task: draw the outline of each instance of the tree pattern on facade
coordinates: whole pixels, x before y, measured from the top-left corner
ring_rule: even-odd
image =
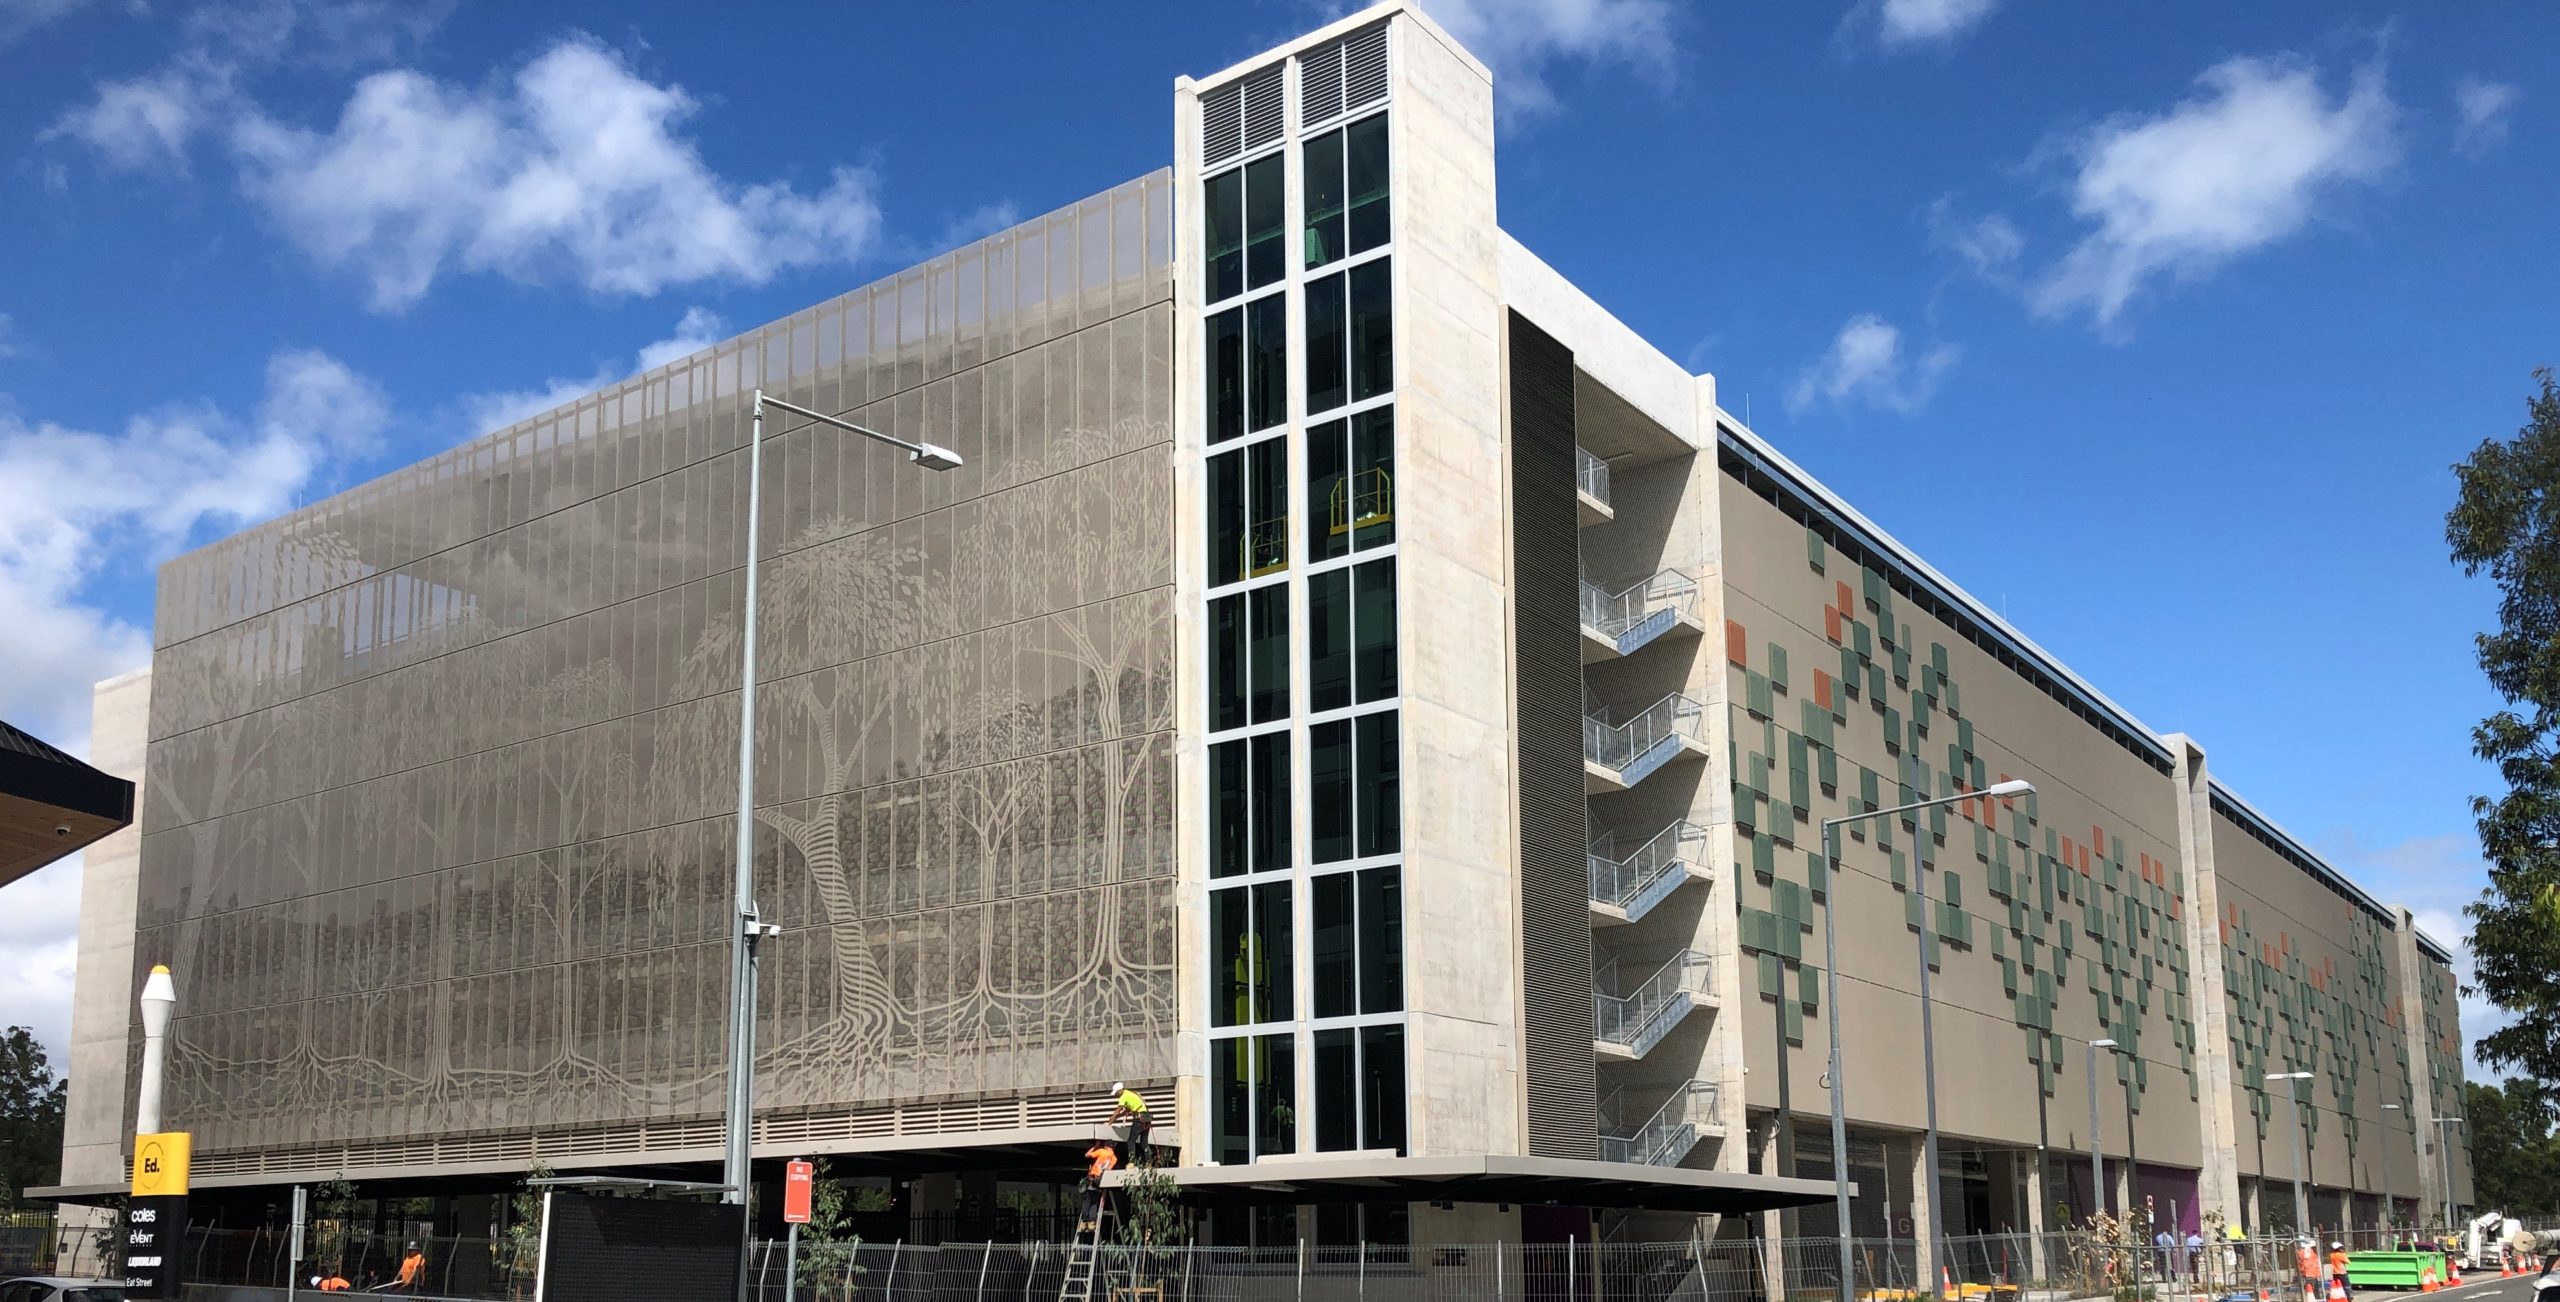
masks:
[[[769,424],[759,662],[758,896],[787,933],[766,949],[759,1104],[777,1108],[1064,1090],[1170,1074],[1173,1002],[1169,179],[1156,174],[175,562],[164,571],[136,963],[171,962],[188,986],[174,1038],[170,1106],[208,1149],[703,1117],[722,1095],[747,391],[755,386],[895,433],[961,446],[970,465],[931,481],[882,449]]]
[[[1816,622],[1838,665],[1796,671],[1782,642],[1756,643],[1738,621],[1726,628],[1726,656],[1736,690],[1734,783],[1739,929],[1762,997],[1780,999],[1788,1040],[1802,1043],[1805,1015],[1817,1013],[1818,967],[1803,961],[1804,938],[1819,921],[1813,910],[1827,892],[1819,819],[1982,788],[2012,775],[1994,771],[1981,751],[1944,643],[1920,644],[1883,572],[1851,562],[1807,530],[1806,564],[1817,574],[1854,574],[1858,584],[1837,580]],[[2128,847],[2124,834],[2094,826],[2084,838],[2044,823],[2038,795],[2005,806],[1977,800],[1846,830],[1883,853],[1891,884],[1904,893],[1907,927],[1922,932],[1919,899],[1908,891],[1914,864],[1936,869],[1925,939],[1935,968],[1950,950],[1996,964],[2031,1066],[2046,1096],[2052,1096],[2066,1049],[2055,1018],[2075,988],[2086,993],[2095,1033],[2127,1047],[2116,1067],[2138,1110],[2149,1087],[2144,1028],[2156,1005],[2193,1101],[2199,1090],[2181,881],[2167,853]],[[1890,768],[1871,767],[1853,755],[1890,756]]]
[[[2264,1080],[2271,1071],[2314,1070],[2329,1084],[2351,1167],[2368,1135],[2363,1113],[2378,1101],[2409,1102],[2407,1052],[2396,1001],[2390,989],[2394,932],[2362,909],[2352,911],[2344,966],[2335,954],[2310,954],[2310,941],[2282,928],[2259,928],[2253,908],[2230,898],[2219,923],[2237,1085],[2247,1097],[2259,1145],[2290,1143],[2282,1126],[2298,1115],[2312,1147],[2331,1128],[2330,1109],[2303,1105],[2278,1120],[2284,1094]],[[2367,1071],[2381,1084],[2386,1100],[2368,1099]],[[2396,1069],[2398,1086],[2384,1069],[2386,1061]],[[2217,830],[2234,826],[2228,819],[2217,818]]]

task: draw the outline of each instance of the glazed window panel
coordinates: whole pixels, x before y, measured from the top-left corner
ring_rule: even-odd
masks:
[[[1319,1018],[1349,1016],[1357,1010],[1358,982],[1356,948],[1357,933],[1354,873],[1333,873],[1311,879],[1311,952],[1310,997],[1312,1015]]]
[[[1252,722],[1261,723],[1285,718],[1289,713],[1288,610],[1286,585],[1274,584],[1255,589],[1247,595],[1249,621],[1249,684]]]
[[[1353,845],[1352,739],[1348,720],[1313,725],[1309,730],[1310,758],[1310,826],[1312,862],[1325,863],[1351,858]]]
[[[1390,237],[1389,158],[1388,118],[1380,114],[1345,128],[1348,253],[1355,255],[1384,245]]]
[[[1355,776],[1357,820],[1356,851],[1360,858],[1393,853],[1400,849],[1400,792],[1397,712],[1391,710],[1358,717],[1355,721]]]
[[[1243,292],[1244,286],[1244,172],[1239,168],[1204,181],[1204,231],[1205,267],[1204,302],[1219,302]]]
[[[1362,402],[1388,393],[1393,387],[1392,258],[1381,258],[1308,282],[1305,292],[1308,414],[1317,415],[1347,403]]]
[[[1344,134],[1338,130],[1308,141],[1302,149],[1305,217],[1304,244],[1305,265],[1310,268],[1325,265],[1345,255]]]
[[[1308,632],[1310,709],[1322,712],[1348,707],[1352,702],[1352,625],[1351,574],[1349,569],[1335,569],[1308,577]]]
[[[1245,456],[1241,450],[1212,457],[1208,465],[1206,493],[1206,535],[1208,582],[1213,587],[1240,581],[1244,577],[1247,521],[1249,506],[1245,483]]]
[[[1311,427],[1308,433],[1308,553],[1311,560],[1331,559],[1355,550],[1382,546],[1394,540],[1394,412],[1389,405]]]
[[[1247,721],[1246,671],[1249,643],[1245,595],[1235,594],[1210,601],[1210,731],[1222,731],[1244,726]]]
[[[1288,564],[1285,440],[1274,438],[1250,447],[1213,456],[1208,465],[1206,537],[1209,585],[1215,587],[1284,570]]]
[[[1317,1150],[1331,1152],[1359,1149],[1359,1123],[1357,1049],[1356,1031],[1349,1028],[1318,1030],[1314,1035],[1313,1083]]]
[[[1393,388],[1392,283],[1390,259],[1382,258],[1351,269],[1349,283],[1351,401],[1358,402],[1385,394]]]
[[[1284,869],[1290,865],[1290,816],[1288,735],[1285,731],[1260,734],[1249,739],[1252,772],[1249,793],[1250,841],[1252,870],[1257,872]]]
[[[1212,1147],[1220,1163],[1242,1165],[1259,1155],[1294,1152],[1295,1094],[1294,1039],[1287,1034],[1223,1038],[1212,1043],[1214,1112]]]
[[[1405,1028],[1401,1023],[1360,1028],[1360,1040],[1363,1148],[1392,1149],[1399,1154],[1405,1153],[1407,1140],[1405,1082]]]
[[[1402,940],[1403,922],[1400,867],[1386,866],[1362,870],[1356,874],[1358,925],[1357,961],[1361,1012],[1367,1015],[1402,1011]]]
[[[1285,221],[1284,156],[1275,153],[1245,166],[1244,214],[1246,231],[1245,270],[1248,290],[1276,283],[1285,275]]]
[[[1306,142],[1302,155],[1306,192],[1303,242],[1306,267],[1317,267],[1382,246],[1388,241],[1390,231],[1388,119],[1377,115]]]
[[[1338,274],[1309,281],[1305,287],[1306,343],[1305,373],[1307,410],[1310,414],[1327,412],[1348,402],[1348,354],[1347,349],[1346,278]]]
[[[1353,659],[1359,701],[1364,703],[1391,698],[1397,693],[1396,562],[1392,556],[1353,567]]]
[[[1239,307],[1210,316],[1206,332],[1208,442],[1215,445],[1245,434],[1245,338],[1244,309]]]
[[[1287,420],[1286,355],[1286,300],[1284,295],[1269,295],[1245,305],[1248,352],[1245,425],[1248,433],[1280,425]]]

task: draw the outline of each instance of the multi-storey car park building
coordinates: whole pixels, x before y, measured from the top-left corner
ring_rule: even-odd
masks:
[[[1439,27],[1398,1],[1175,89],[1172,166],[170,562],[162,569],[153,671],[100,695],[102,749],[144,752],[140,822],[89,857],[64,1181],[78,1195],[122,1179],[135,973],[165,961],[182,981],[167,1115],[195,1133],[198,1200],[345,1173],[392,1188],[485,1194],[531,1164],[713,1168],[720,1140],[748,407],[754,389],[964,454],[947,475],[805,422],[767,427],[756,791],[759,904],[785,931],[766,950],[755,1150],[899,1177],[918,1217],[985,1207],[1017,1182],[1065,1182],[1116,1078],[1141,1085],[1218,1235],[1510,1239],[1637,1232],[1830,1180],[1824,1019],[1842,1018],[1858,1232],[2024,1230],[2088,1210],[2089,1073],[2098,1073],[2110,1183],[2252,1225],[2289,1224],[2296,1124],[2325,1225],[2467,1200],[2449,955],[2210,775],[2198,742],[2147,728],[1843,502],[1498,226],[1492,77]],[[1917,982],[1922,945],[1934,966],[1943,1167],[1922,1179]],[[1826,867],[1820,820],[2020,778],[2037,794],[1855,825]],[[1843,993],[1827,999],[1818,924],[1836,909]],[[2311,1071],[2294,1105],[2268,1074]]]

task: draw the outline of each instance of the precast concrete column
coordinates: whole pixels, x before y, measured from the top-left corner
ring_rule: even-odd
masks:
[[[2227,994],[2220,954],[2223,908],[2213,852],[2210,780],[2204,749],[2184,733],[2165,737],[2173,755],[2180,879],[2175,883],[2187,952],[2193,959],[2190,975],[2198,1017],[2197,1058],[2198,1088],[2199,1216],[2219,1210],[2228,1220],[2240,1212],[2238,1142]]]
[[[1908,1213],[1910,1217],[1914,1272],[1925,1269],[1930,1254],[1924,1248],[1933,1240],[1937,1219],[1938,1182],[1934,1173],[1925,1170],[1926,1150],[1922,1135],[1889,1137],[1885,1143],[1885,1162],[1889,1176],[1900,1176],[1909,1192]],[[1938,1281],[1922,1280],[1917,1284],[1934,1295]],[[1889,1219],[1893,1211],[1889,1202],[1886,1211]]]
[[[2422,979],[2424,959],[2418,951],[2414,918],[2406,908],[2395,908],[2394,963],[2400,1017],[2408,1066],[2409,1097],[2406,1110],[2413,1132],[2421,1204],[2420,1223],[2439,1215],[2444,1201],[2444,1165],[2439,1148],[2449,1127],[2436,1125],[2438,1102],[2433,1096],[2426,1036]]]
[[[1774,1298],[1786,1297],[1784,1219],[1781,1213],[1775,1210],[1759,1213],[1759,1225],[1764,1251],[1761,1257],[1764,1296]],[[1779,1137],[1783,1126],[1790,1123],[1783,1114],[1772,1112],[1754,1125],[1750,1132],[1751,1154],[1755,1169],[1764,1174],[1790,1174],[1778,1171]]]
[[[2048,1277],[2048,1264],[2044,1235],[2039,1232],[2046,1227],[2045,1169],[2049,1161],[2047,1152],[2039,1151],[2023,1157],[2017,1164],[2023,1168],[2022,1187],[2027,1214],[2018,1227],[2020,1232],[2029,1234],[2029,1268],[2034,1278],[2043,1279]]]

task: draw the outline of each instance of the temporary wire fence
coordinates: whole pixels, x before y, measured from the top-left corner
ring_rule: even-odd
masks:
[[[1590,1242],[1421,1246],[1103,1247],[1092,1296],[1103,1302],[1304,1302],[1308,1299],[1445,1302],[1491,1297],[1529,1302],[1822,1302],[1838,1293],[1838,1241],[1741,1238],[1656,1243]],[[1937,1302],[1951,1284],[1962,1302],[2087,1298],[2168,1302],[2246,1295],[2290,1302],[2305,1291],[2296,1238],[2138,1244],[2081,1232],[1964,1236],[1940,1240],[1943,1277],[1924,1282],[1919,1247],[1910,1239],[1852,1239],[1856,1291],[1868,1302]],[[1060,1295],[1076,1245],[1056,1242],[801,1245],[798,1287],[789,1288],[786,1244],[759,1240],[748,1249],[747,1270],[756,1302],[1046,1302]],[[332,1236],[333,1260],[306,1259],[297,1269],[341,1274],[359,1289],[395,1278],[409,1241],[427,1258],[420,1296],[492,1302],[531,1298],[535,1281],[504,1239],[352,1233]],[[245,1298],[282,1293],[288,1246],[280,1230],[196,1228],[187,1235],[187,1278],[209,1297]],[[0,1279],[15,1274],[119,1276],[112,1229],[0,1225]],[[2404,1246],[2409,1234],[2326,1231],[2314,1238],[2314,1255],[2324,1263],[2331,1241],[2352,1250]]]

